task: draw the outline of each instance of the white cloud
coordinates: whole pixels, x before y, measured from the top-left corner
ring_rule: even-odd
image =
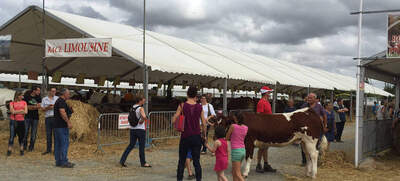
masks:
[[[338,0],[312,0],[292,1],[258,0],[249,1],[235,0],[153,0],[147,2],[147,22],[151,30],[204,43],[212,44],[263,55],[313,67],[320,68],[333,72],[354,76],[356,68],[356,62],[352,59],[356,54],[357,17],[349,15],[350,11],[358,10],[358,1]],[[46,1],[46,7],[93,17],[104,18],[110,21],[119,22],[140,26],[142,21],[142,1],[124,0],[58,0],[56,1]],[[369,15],[364,17],[363,42],[363,55],[368,56],[384,50],[386,43],[386,15]],[[41,0],[0,0],[0,24],[5,22],[32,3],[41,7]],[[365,9],[392,9],[400,5],[397,0],[365,0]]]

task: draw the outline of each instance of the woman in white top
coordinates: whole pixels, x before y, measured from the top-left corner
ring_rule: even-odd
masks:
[[[130,143],[124,152],[122,156],[120,161],[120,165],[123,167],[128,167],[126,166],[125,162],[128,156],[131,151],[135,146],[138,139],[139,143],[139,154],[141,165],[141,167],[151,167],[145,160],[145,151],[144,153],[146,139],[146,135],[145,120],[147,120],[147,116],[146,115],[143,107],[142,107],[145,102],[145,98],[141,96],[139,96],[136,101],[135,105],[133,105],[133,108],[136,109],[136,115],[139,120],[138,124],[134,127],[130,126]]]
[[[207,151],[207,147],[205,145],[206,141],[208,141],[208,131],[210,127],[214,125],[210,120],[216,116],[215,109],[214,111],[213,105],[209,104],[207,100],[206,95],[202,95],[201,98],[201,104],[203,109],[204,117],[206,118],[207,126],[206,138],[207,139],[203,140],[202,147],[202,152],[200,153],[205,154]],[[201,120],[200,123],[201,125]]]
[[[378,107],[377,114],[377,120],[384,120],[385,118],[386,111],[385,106],[385,102],[383,101],[381,101],[381,105]]]

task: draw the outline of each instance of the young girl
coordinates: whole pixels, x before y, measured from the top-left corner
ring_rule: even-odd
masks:
[[[232,170],[233,180],[236,181],[244,181],[244,179],[241,172],[241,163],[245,156],[245,149],[244,140],[248,130],[247,126],[243,124],[243,119],[242,114],[236,114],[238,115],[233,118],[235,123],[231,125],[228,131],[226,136],[226,140],[231,141],[231,150]]]
[[[215,173],[216,172],[218,179],[218,181],[228,181],[224,174],[224,170],[226,170],[228,166],[228,146],[227,142],[224,137],[225,137],[225,129],[222,127],[216,127],[215,130],[215,139],[214,146],[210,147],[206,141],[205,145],[209,150],[210,152],[215,153],[216,161],[214,169]]]
[[[194,174],[193,173],[191,168],[192,156],[191,150],[189,148],[188,153],[186,158],[186,162],[185,165],[187,169],[188,173],[188,180],[191,180],[195,178]]]

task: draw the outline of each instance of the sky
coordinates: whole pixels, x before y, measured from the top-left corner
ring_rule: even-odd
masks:
[[[358,17],[350,14],[350,12],[359,10],[359,0],[219,0],[146,0],[147,6],[146,13],[147,25],[149,30],[203,43],[211,44],[266,56],[346,75],[355,77],[357,61],[353,60],[357,52],[357,35],[358,29],[357,25]],[[143,15],[143,0],[46,0],[46,8],[52,9],[115,22],[141,27]],[[363,25],[362,54],[363,58],[385,50],[387,19],[385,14],[364,15]],[[36,5],[41,6],[42,0],[0,0],[0,24],[2,24],[30,5]],[[400,0],[364,0],[364,10],[400,9]],[[374,85],[382,87],[381,83],[373,82]]]

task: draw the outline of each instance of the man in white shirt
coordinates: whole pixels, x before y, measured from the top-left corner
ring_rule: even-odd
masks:
[[[203,109],[204,115],[205,119],[206,117],[207,126],[206,139],[203,141],[202,152],[200,153],[205,154],[207,151],[207,146],[206,148],[205,144],[208,138],[208,131],[211,125],[212,126],[215,124],[210,120],[216,116],[215,109],[214,111],[213,105],[212,105],[208,103],[206,95],[202,95],[201,98],[201,104]],[[200,123],[201,125],[201,120]]]
[[[54,105],[56,101],[58,98],[58,96],[55,96],[56,92],[56,88],[51,88],[48,93],[48,96],[47,96],[42,99],[42,103],[41,106],[42,108],[45,112],[45,121],[46,133],[47,143],[47,147],[46,151],[41,155],[45,155],[51,153],[52,143],[53,138],[54,134]]]

